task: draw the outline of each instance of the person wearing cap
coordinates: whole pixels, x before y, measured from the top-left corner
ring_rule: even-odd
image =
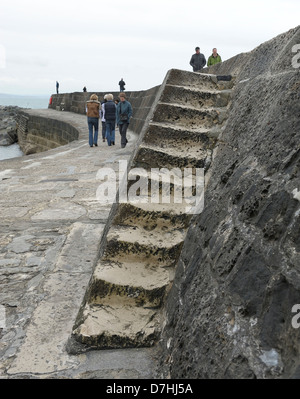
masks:
[[[130,103],[126,100],[126,96],[124,92],[123,92],[119,94],[120,101],[118,105],[117,104],[116,117],[116,123],[119,127],[119,129],[121,137],[121,148],[125,148],[128,141],[126,137],[127,128],[128,128],[132,114],[132,107]]]
[[[222,62],[220,55],[217,53],[217,49],[213,47],[212,54],[208,59],[207,64],[208,67],[216,64],[220,62]]]
[[[201,53],[200,52],[200,48],[198,47],[195,48],[196,53],[192,55],[190,62],[190,64],[193,68],[193,71],[196,72],[200,71],[206,64],[206,60],[205,56]]]

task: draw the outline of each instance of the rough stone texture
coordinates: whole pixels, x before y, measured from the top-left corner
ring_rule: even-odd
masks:
[[[160,364],[161,374],[174,378],[299,378],[300,362],[300,330],[292,327],[292,306],[300,302],[300,152],[300,69],[292,67],[292,46],[300,42],[300,26],[263,44],[248,54],[243,54],[209,69],[208,73],[231,74],[237,78],[228,120],[215,151],[211,168],[207,174],[205,204],[202,214],[194,218],[189,228],[166,309],[166,323],[161,343],[164,354]]]
[[[8,146],[18,141],[17,134],[17,127],[16,120],[18,113],[20,109],[19,107],[11,106],[0,106],[0,146]]]

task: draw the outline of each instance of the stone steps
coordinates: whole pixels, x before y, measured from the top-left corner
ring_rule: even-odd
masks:
[[[171,123],[155,122],[151,122],[147,131],[144,137],[143,143],[148,144],[156,144],[164,148],[169,147],[177,147],[182,146],[182,142],[188,145],[199,145],[205,148],[209,147],[213,148],[215,144],[215,139],[216,135],[220,134],[220,128],[201,128],[188,130],[188,129]]]
[[[189,107],[200,108],[205,106],[208,107],[215,107],[219,108],[228,106],[230,99],[230,90],[218,90],[220,91],[213,90],[197,89],[194,87],[186,87],[171,85],[166,85],[165,89],[160,100],[161,102],[166,103],[172,103],[182,105],[189,105]]]
[[[137,347],[153,345],[159,338],[162,322],[161,314],[166,296],[171,287],[175,271],[175,267],[181,251],[192,214],[195,194],[200,186],[204,190],[204,180],[197,171],[208,168],[215,144],[227,117],[227,109],[230,103],[230,90],[232,82],[218,82],[216,76],[176,70],[171,70],[167,75],[150,121],[132,159],[128,173],[127,186],[128,202],[115,205],[111,222],[103,244],[103,254],[94,270],[84,302],[78,315],[73,334],[76,340],[89,347],[100,349]],[[190,190],[185,191],[185,184]]]
[[[110,349],[152,346],[158,338],[160,332],[161,318],[158,311],[150,308],[140,307],[133,306],[129,301],[117,296],[100,305],[86,305],[81,314],[82,323],[78,327],[73,330],[73,335],[78,342],[95,349]]]
[[[114,296],[118,296],[126,298],[132,298],[135,306],[144,306],[154,308],[161,307],[165,292],[170,282],[170,277],[173,278],[172,267],[163,267],[152,259],[147,261],[138,257],[131,256],[125,260],[120,257],[100,261],[97,266],[90,284],[89,296],[88,300],[90,304],[102,304],[103,298],[108,298]]]
[[[174,104],[163,103],[159,103],[154,114],[153,118],[153,122],[165,122],[172,121],[175,125],[180,126],[183,128],[187,128],[190,130],[198,130],[200,125],[201,126],[208,129],[214,126],[221,125],[226,119],[227,113],[227,109],[217,108],[207,108],[197,109],[197,108]]]
[[[231,90],[234,84],[234,78],[230,81],[218,81],[217,76],[208,74],[199,73],[195,73],[182,70],[174,69],[169,71],[169,74],[166,80],[166,85],[178,86],[178,85],[186,88],[190,87],[194,89],[218,91],[223,90]]]
[[[165,204],[161,203],[153,203],[151,198],[147,198],[148,203],[128,203],[120,204],[114,219],[117,225],[135,226],[138,225],[145,229],[151,230],[158,227],[162,229],[171,226],[181,229],[187,228],[189,223],[190,217],[185,212],[186,204],[168,203]]]
[[[134,227],[130,226],[126,227],[122,226],[112,226],[107,235],[107,240],[106,249],[104,253],[104,258],[109,259],[116,256],[127,256],[131,254],[141,254],[142,257],[151,257],[161,261],[166,261],[172,264],[180,251],[185,237],[185,232],[182,230],[174,229],[170,230],[162,229],[163,230],[147,231],[137,226]]]
[[[204,168],[207,156],[211,154],[211,150],[204,149],[200,147],[193,146],[189,147],[183,147],[182,145],[178,147],[168,147],[162,148],[157,146],[145,144],[141,144],[137,155],[135,159],[135,166],[143,167],[146,168],[149,164],[153,168],[178,168],[182,169],[187,168]],[[186,156],[187,152],[189,153],[189,157]]]

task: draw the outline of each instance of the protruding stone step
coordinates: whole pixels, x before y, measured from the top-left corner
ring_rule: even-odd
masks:
[[[156,309],[132,306],[131,301],[127,301],[119,297],[110,298],[109,302],[104,302],[100,305],[87,305],[81,313],[80,318],[81,323],[74,329],[72,334],[77,341],[96,349],[108,349],[152,346],[159,336],[161,327],[161,321],[160,314]]]
[[[181,204],[175,203],[154,203],[154,197],[149,196],[147,203],[137,202],[139,203],[124,203],[119,205],[114,221],[115,225],[139,226],[146,230],[151,231],[158,227],[159,229],[168,228],[178,228],[180,229],[187,228],[190,220],[190,215],[186,215],[186,205],[184,202]],[[149,194],[151,195],[151,190]]]
[[[189,213],[191,209],[203,195],[204,185],[204,168],[183,168],[176,167],[170,168],[162,167],[164,168],[134,169],[129,170],[128,193],[126,203],[138,206],[139,204],[144,205],[149,205],[146,211],[155,212],[158,216],[161,211],[164,213],[163,218],[166,220],[172,219],[174,221],[174,215],[178,215],[184,212]],[[137,224],[142,226],[148,230],[152,228],[153,222],[147,229],[144,222],[140,223],[137,219]],[[142,171],[141,176],[134,171]],[[166,210],[172,213],[167,217]]]
[[[183,106],[178,106],[177,104],[159,103],[153,116],[153,122],[171,122],[177,125],[188,128],[190,130],[198,130],[200,125],[208,129],[216,125],[220,125],[226,120],[227,116],[226,109],[218,108],[211,108],[203,109],[199,110],[191,107]]]
[[[92,304],[101,304],[104,298],[107,301],[114,296],[119,296],[125,298],[132,298],[135,306],[141,306],[155,308],[161,306],[166,290],[170,282],[173,278],[174,268],[164,268],[154,262],[144,261],[135,257],[124,257],[114,258],[110,260],[101,260],[97,266],[90,284],[89,294],[87,299],[87,303]]]
[[[166,85],[162,95],[159,102],[168,103],[176,103],[180,105],[188,105],[199,109],[203,107],[224,107],[228,106],[230,99],[230,90],[219,90],[219,91],[210,89],[210,90],[201,89],[193,87],[189,87],[170,85]]]
[[[143,258],[146,257],[153,257],[155,261],[166,261],[173,265],[182,247],[186,232],[183,230],[163,230],[156,229],[149,232],[139,227],[130,227],[112,226],[107,235],[107,243],[104,255],[104,259],[109,259],[112,257],[120,256],[122,253],[124,257],[133,254],[141,254]]]
[[[187,168],[204,168],[205,164],[206,158],[211,155],[211,151],[204,150],[200,147],[197,148],[196,146],[192,147],[187,151],[184,147],[178,148],[162,148],[144,144],[141,144],[134,160],[134,166],[136,167],[149,168],[151,165],[151,168],[178,168],[182,169]]]
[[[173,85],[177,86],[177,85],[185,87],[190,87],[194,89],[207,90],[224,90],[231,89],[234,84],[234,78],[229,81],[218,81],[217,76],[209,74],[201,73],[197,73],[183,70],[173,69],[170,70],[166,81],[166,85]]]
[[[145,134],[143,142],[146,144],[156,145],[162,148],[178,147],[183,148],[186,146],[200,147],[204,149],[210,148],[213,149],[217,138],[221,131],[220,127],[214,127],[210,129],[202,128],[189,130],[173,123],[155,122],[151,122]]]

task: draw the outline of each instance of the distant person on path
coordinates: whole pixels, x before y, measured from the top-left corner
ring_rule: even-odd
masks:
[[[56,91],[58,95],[59,93],[59,83],[60,82],[56,81]]]
[[[122,77],[120,81],[119,80],[120,92],[124,92],[125,91],[125,87],[126,83],[124,81]]]
[[[83,92],[87,92],[87,89],[84,85],[83,90]]]
[[[126,100],[126,96],[125,93],[120,93],[119,98],[120,98],[120,102],[117,107],[117,124],[119,127],[119,129],[121,137],[121,148],[125,148],[128,141],[126,135],[127,129],[129,125],[131,116],[132,116],[132,107],[130,103]]]
[[[106,127],[106,138],[108,146],[115,145],[115,136],[116,114],[116,106],[113,100],[113,95],[108,93],[105,97],[107,101],[104,105],[104,115]]]
[[[97,141],[98,143],[98,130],[99,126],[100,108],[100,102],[98,101],[98,97],[96,94],[92,94],[89,101],[87,101],[87,104],[86,109],[88,121],[89,135],[89,143],[90,147],[93,147],[93,145],[98,146]]]
[[[220,56],[217,52],[217,50],[218,49],[214,48],[213,47],[212,54],[208,59],[207,64],[208,68],[209,66],[214,65],[220,62],[222,62],[222,60]]]
[[[193,71],[196,72],[200,71],[206,64],[206,60],[205,56],[201,53],[200,52],[200,48],[198,47],[195,48],[196,53],[192,55],[190,62],[190,64],[193,68]]]

